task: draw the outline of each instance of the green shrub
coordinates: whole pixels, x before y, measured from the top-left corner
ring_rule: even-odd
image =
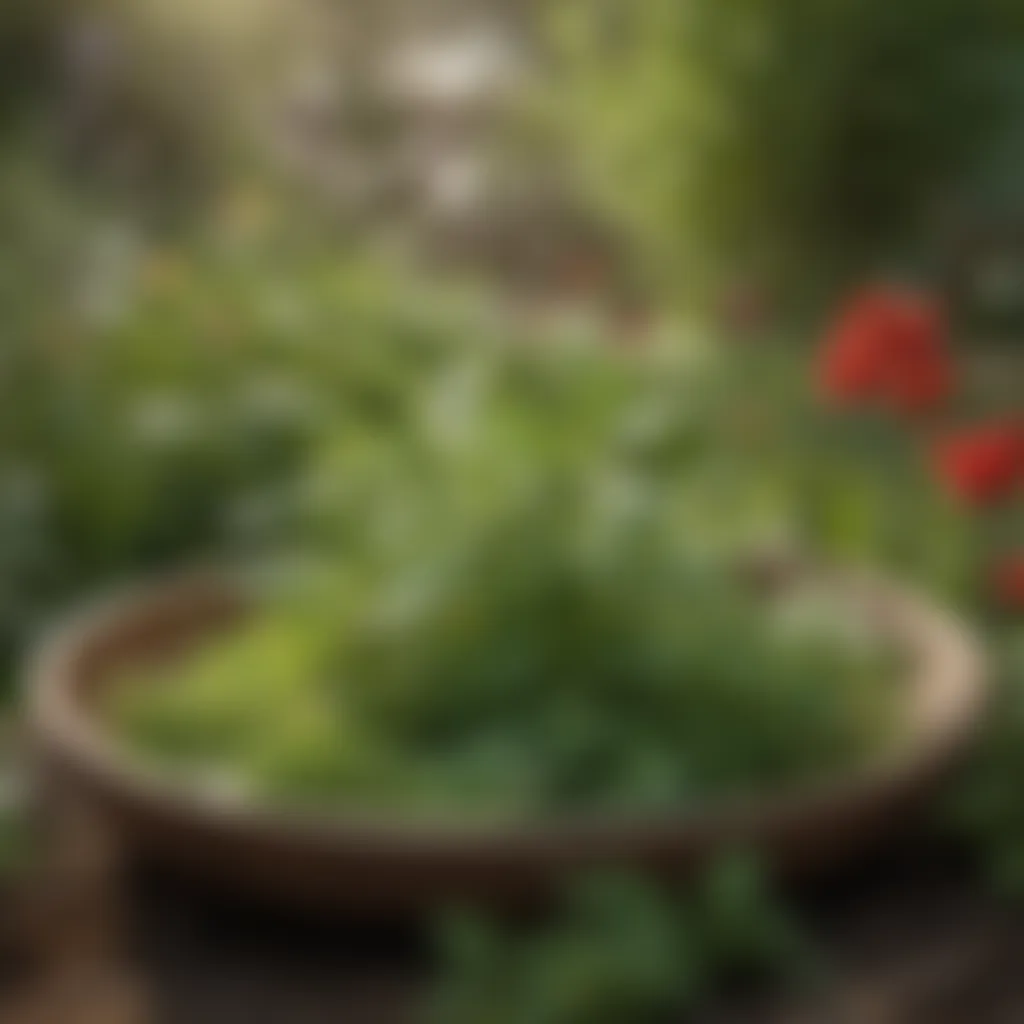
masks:
[[[69,5],[59,0],[8,0],[0,14],[0,132],[22,122],[26,114],[38,110],[41,101],[52,94],[57,75],[58,38],[62,21],[68,14]]]
[[[807,294],[839,274],[905,255],[927,236],[921,231],[939,208],[959,199],[970,174],[1007,130],[1020,90],[1016,82],[1022,38],[1018,17],[992,0],[853,0],[740,0],[736,2],[660,0],[572,0],[552,7],[555,75],[546,99],[577,156],[581,179],[605,210],[632,229],[671,297],[706,303],[737,283],[779,285]]]
[[[175,686],[129,686],[117,708],[130,740],[151,757],[198,776],[227,774],[258,797],[328,805],[397,806],[415,813],[502,816],[578,810],[676,807],[839,773],[883,751],[901,723],[888,656],[852,611],[820,588],[770,600],[750,587],[740,567],[789,526],[800,544],[799,503],[776,472],[786,467],[729,442],[732,375],[670,347],[634,354],[555,337],[532,351],[476,339],[427,371],[422,367],[362,425],[352,418],[301,488],[314,505],[319,573],[308,591],[175,670]]]
[[[348,406],[367,401],[367,389],[386,389],[410,350],[442,333],[430,300],[410,284],[305,244],[232,239],[224,230],[155,251],[144,236],[46,186],[29,165],[6,172],[3,215],[9,234],[0,256],[0,289],[5,313],[0,335],[0,645],[5,660],[17,653],[39,625],[67,603],[127,575],[259,543],[279,528],[283,485],[327,434],[337,430]]]
[[[780,907],[755,862],[736,857],[726,858],[684,893],[668,893],[629,876],[588,877],[572,887],[563,913],[543,928],[520,935],[470,914],[456,914],[445,920],[440,936],[444,970],[431,1001],[429,1021],[439,1024],[470,1024],[485,1019],[496,1024],[645,1024],[680,1019],[723,985],[741,979],[773,977],[809,978],[815,960],[790,913]]]
[[[946,806],[946,819],[958,837],[969,844],[987,881],[997,894],[1017,900],[1024,896],[1024,799],[1021,795],[1021,780],[1024,775],[1024,759],[1021,739],[1024,734],[1024,635],[1018,627],[1000,638],[990,637],[996,666],[995,695],[987,727],[977,754]]]

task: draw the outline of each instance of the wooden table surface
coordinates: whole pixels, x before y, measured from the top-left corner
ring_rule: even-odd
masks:
[[[185,883],[145,873],[118,874],[116,881],[74,901],[64,895],[43,931],[47,936],[37,957],[0,973],[0,1023],[5,1024],[412,1024],[429,974],[422,942],[415,934],[375,931],[352,923],[299,920],[263,909],[228,904]],[[720,1004],[691,1019],[694,1024],[1024,1024],[1024,921],[981,894],[961,866],[929,844],[916,841],[863,869],[797,899],[828,957],[828,977],[818,991],[740,999],[726,994]]]

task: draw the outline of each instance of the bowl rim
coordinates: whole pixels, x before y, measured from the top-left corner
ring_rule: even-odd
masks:
[[[713,802],[683,811],[568,813],[559,816],[472,820],[443,817],[404,817],[400,811],[320,810],[212,793],[169,771],[145,764],[109,733],[84,691],[80,660],[90,645],[113,635],[143,614],[198,592],[243,601],[246,594],[236,572],[205,568],[126,586],[59,623],[40,642],[26,672],[28,728],[40,753],[53,756],[106,791],[221,830],[289,839],[327,849],[356,841],[371,847],[398,847],[409,853],[493,852],[548,855],[590,844],[604,848],[625,836],[671,841],[682,833],[696,833],[743,842],[745,837],[786,829],[786,824],[834,813],[919,784],[946,769],[964,753],[977,732],[987,705],[986,659],[972,631],[962,619],[905,586],[864,568],[815,568],[813,573],[866,605],[870,603],[913,654],[917,663],[901,684],[912,690],[910,735],[897,747],[846,773],[817,782]]]

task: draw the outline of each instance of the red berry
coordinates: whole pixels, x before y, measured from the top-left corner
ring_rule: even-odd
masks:
[[[944,404],[951,394],[953,387],[953,374],[951,365],[944,354],[938,354],[931,359],[903,367],[895,366],[890,369],[886,392],[893,405],[900,411],[910,415],[926,413]]]
[[[953,375],[945,344],[946,330],[942,313],[936,305],[925,298],[913,294],[878,288],[863,293],[845,309],[826,341],[819,366],[819,384],[828,399],[844,404],[861,404],[871,401],[884,402],[907,414],[925,412],[944,401],[952,391]]]
[[[1019,423],[1000,423],[981,427],[946,439],[937,446],[936,459],[938,471],[953,493],[970,504],[980,506],[991,505],[1012,497],[1024,481],[1024,427]]]

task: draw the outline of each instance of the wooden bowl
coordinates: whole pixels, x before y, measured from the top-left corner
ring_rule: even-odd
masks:
[[[511,910],[544,902],[573,874],[603,867],[634,868],[666,881],[683,880],[724,850],[743,849],[760,853],[773,871],[792,879],[843,865],[878,843],[928,797],[967,747],[981,716],[985,697],[981,654],[960,622],[893,585],[873,578],[838,574],[831,578],[901,643],[908,654],[908,678],[893,682],[905,689],[910,726],[901,749],[843,780],[673,816],[579,818],[524,824],[445,826],[352,814],[328,818],[252,805],[193,790],[137,764],[110,738],[96,709],[98,695],[125,667],[163,659],[235,624],[247,611],[242,590],[223,576],[198,575],[131,592],[65,625],[42,649],[30,679],[31,730],[43,768],[101,816],[127,850],[230,890],[292,906],[393,918],[416,915],[453,901]]]

